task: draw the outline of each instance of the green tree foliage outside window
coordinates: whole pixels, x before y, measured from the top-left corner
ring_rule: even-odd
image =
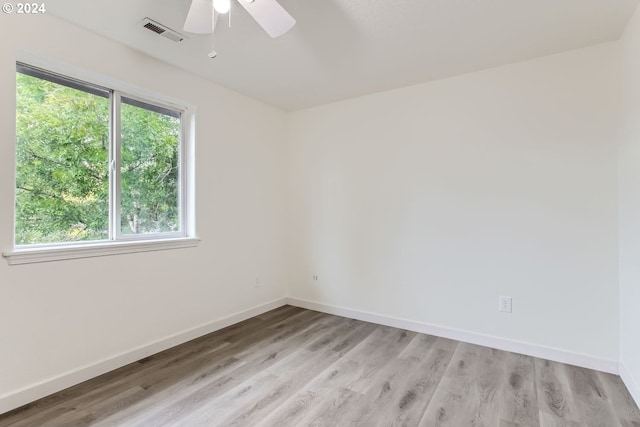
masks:
[[[177,231],[179,227],[178,216],[178,184],[179,180],[178,169],[178,150],[180,134],[180,119],[171,116],[128,104],[125,99],[121,109],[122,127],[121,208],[121,233],[126,234],[155,233]]]
[[[121,219],[111,222],[121,224],[121,235],[160,233],[180,231],[179,178],[180,113],[167,114],[139,103],[127,104],[125,98],[121,106],[121,152],[120,189],[110,188],[110,131],[111,102],[109,92],[104,96],[18,72],[16,76],[16,193],[15,244],[20,245],[102,240],[114,239],[115,230],[110,230],[110,216],[119,211]],[[113,194],[119,194],[120,204],[119,209],[109,204]]]

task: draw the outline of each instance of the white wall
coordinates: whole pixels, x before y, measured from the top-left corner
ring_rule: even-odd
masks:
[[[620,134],[619,163],[619,197],[620,223],[619,227],[620,255],[620,299],[621,373],[626,383],[636,400],[640,404],[640,55],[640,8],[628,26],[621,42],[621,48],[624,60],[623,64],[624,76],[624,99],[623,124]]]
[[[300,111],[289,115],[289,149],[292,228],[290,294],[294,298],[484,335],[556,349],[566,353],[587,355],[615,369],[618,357],[617,218],[616,125],[619,104],[617,52],[613,43]],[[498,295],[513,296],[513,314],[498,313]]]
[[[15,63],[17,50],[22,49],[194,104],[198,107],[196,160],[198,234],[202,241],[198,248],[18,266],[10,266],[0,258],[0,412],[34,397],[49,386],[63,385],[67,379],[81,380],[83,374],[76,376],[68,374],[171,336],[218,320],[283,297],[285,293],[285,254],[282,236],[284,211],[284,113],[161,63],[113,42],[49,16],[30,16],[4,15],[0,28],[0,182],[0,250],[11,250],[13,222],[15,111]],[[262,277],[262,287],[254,288],[256,273]]]

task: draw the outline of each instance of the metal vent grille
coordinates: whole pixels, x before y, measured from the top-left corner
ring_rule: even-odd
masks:
[[[161,34],[165,32],[166,30],[150,22],[143,26],[146,28],[157,33],[157,34]]]
[[[184,40],[185,36],[149,18],[144,18],[140,23],[142,27],[175,42],[179,42]]]

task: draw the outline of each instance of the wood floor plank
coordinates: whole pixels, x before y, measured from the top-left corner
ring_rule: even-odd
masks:
[[[397,358],[418,361],[422,360],[427,353],[430,352],[433,347],[433,345],[438,338],[432,335],[420,334],[416,334],[413,338],[405,348],[400,354]]]
[[[604,387],[609,397],[609,401],[615,414],[623,427],[640,427],[640,410],[633,400],[632,396],[626,388],[620,377],[610,374],[597,371],[597,375]]]
[[[357,373],[357,363],[352,361],[347,361],[339,366],[332,365],[327,368],[304,388],[290,397],[261,420],[256,423],[254,427],[289,426],[299,426],[304,425],[302,419],[312,419],[314,414],[318,414],[319,408],[326,404],[329,400],[335,396],[337,390],[344,389],[344,384],[352,379]]]
[[[346,358],[361,362],[358,366],[358,376],[345,386],[349,389],[361,393],[367,392],[372,385],[373,381],[390,359],[395,358],[411,340],[415,334],[393,328],[382,326],[376,329],[369,337],[363,341],[359,347],[354,349],[345,356]]]
[[[360,399],[372,384],[372,380],[386,364],[389,360],[401,352],[404,347],[410,342],[412,335],[404,331],[384,326],[377,326],[368,336],[336,362],[332,367],[339,370],[343,364],[350,364],[352,368],[352,375],[342,377],[343,382],[338,389],[343,390],[342,395],[344,399],[339,399],[337,404],[333,396],[324,399],[301,420],[302,425],[327,425],[335,416],[328,416],[338,411],[343,422],[347,422],[356,416],[357,407],[353,402]]]
[[[539,415],[540,417],[540,423],[541,427],[546,427],[550,426],[557,427],[584,427],[585,423],[578,421],[574,421],[567,419],[558,418],[558,417],[548,412],[540,411]]]
[[[581,411],[584,424],[589,427],[620,427],[620,423],[613,412],[613,408],[610,403],[608,395],[595,371],[575,366],[565,365],[565,367],[570,385]]]
[[[321,403],[322,411],[315,411],[303,418],[300,425],[305,426],[319,427],[324,426],[328,427],[346,425],[350,425],[349,420],[354,409],[362,398],[362,394],[345,387],[338,387],[332,394],[324,398]]]
[[[313,414],[320,412],[320,408],[327,403],[337,390],[354,381],[359,374],[360,361],[342,357],[355,348],[376,329],[376,325],[370,323],[358,322],[358,324],[344,337],[340,339],[338,344],[332,347],[331,351],[336,353],[339,359],[321,372],[318,376],[309,382],[305,388],[299,391],[284,402],[262,420],[258,422],[257,426],[290,426],[304,425],[301,420],[305,418],[313,418]]]
[[[232,427],[246,425],[254,425],[272,410],[277,407],[317,377],[318,373],[330,366],[343,357],[340,353],[333,351],[331,347],[359,322],[351,320],[341,325],[333,328],[305,347],[301,354],[302,360],[278,364],[268,370],[280,378],[259,399],[240,408],[227,420],[222,420],[221,425]],[[290,372],[292,364],[300,371],[299,375],[291,376]]]
[[[513,353],[506,353],[505,359],[506,375],[506,380],[503,385],[502,412],[502,420],[513,423],[522,427],[540,427],[539,409],[536,386],[535,385],[535,363],[534,358]]]
[[[428,342],[432,344],[428,348],[424,348],[425,352],[422,357],[406,358],[407,353],[403,351],[396,361],[396,367],[393,367],[380,377],[382,381],[378,383],[378,387],[372,388],[365,397],[365,404],[361,405],[366,416],[358,419],[360,425],[373,426],[417,426],[433,396],[453,356],[458,342],[439,338],[434,340],[418,340],[422,343]]]
[[[187,426],[262,427],[342,426],[517,427],[640,427],[640,411],[618,376],[398,329],[288,306],[284,306],[146,358],[0,416],[0,427],[114,426],[137,427]]]
[[[55,419],[60,412],[65,412],[60,408],[73,408],[81,404],[84,396],[109,396],[116,392],[113,388],[105,390],[102,386],[103,381],[107,383],[122,380],[122,377],[126,377],[140,370],[142,365],[137,362],[134,362],[119,369],[90,380],[86,381],[75,386],[61,391],[29,404],[3,415],[0,415],[0,420],[8,425],[38,425],[39,420]],[[130,385],[121,388],[124,389],[130,387]]]
[[[474,416],[474,410],[472,406],[473,387],[472,386],[477,373],[478,361],[478,347],[469,344],[460,343],[457,347],[450,363],[418,426],[441,427],[461,427],[471,425],[471,421]]]
[[[231,413],[205,413],[199,414],[197,420],[189,416],[186,420],[186,425],[204,423],[210,425],[218,424],[227,426],[238,425],[253,425],[269,406],[274,405],[280,400],[284,400],[310,380],[303,375],[289,376],[291,366],[295,366],[301,373],[308,375],[317,375],[317,371],[310,368],[316,368],[322,364],[329,365],[333,359],[338,359],[338,354],[329,350],[330,345],[342,337],[337,331],[347,332],[356,322],[334,316],[332,326],[322,334],[315,333],[321,336],[307,345],[308,351],[303,345],[293,346],[287,343],[287,348],[303,347],[290,356],[268,367],[263,366],[260,373],[249,378],[249,382],[238,385],[238,387],[251,387],[253,392],[251,395],[245,394],[242,400],[234,397],[234,406],[236,410]],[[263,375],[269,375],[273,378],[267,387],[256,387],[253,383]],[[212,401],[217,408],[220,401],[234,395],[234,389]]]
[[[313,317],[290,327],[287,331],[281,331],[276,335],[262,341],[258,348],[241,346],[237,343],[225,351],[229,353],[218,354],[216,359],[211,358],[205,368],[188,366],[185,374],[177,375],[181,382],[171,383],[169,387],[164,386],[165,380],[150,385],[156,395],[155,402],[150,406],[146,401],[131,407],[117,415],[120,419],[127,419],[130,424],[148,424],[151,418],[156,425],[165,424],[170,425],[172,421],[203,405],[207,404],[210,399],[225,392],[251,377],[257,371],[261,371],[279,362],[297,349],[299,345],[315,338],[318,333],[335,323],[345,322],[344,319],[332,316],[324,316],[320,321],[315,313]],[[118,420],[112,417],[105,421],[109,425]]]
[[[535,359],[536,385],[539,407],[540,423],[542,427],[574,427],[582,425],[582,419],[569,384],[567,376],[562,364],[546,360],[539,359]]]
[[[263,321],[266,320],[271,319],[277,316],[287,315],[293,311],[305,311],[303,309],[289,305],[285,305],[280,307],[266,312],[247,320],[258,319]]]
[[[202,352],[202,344],[196,341],[185,344],[184,355],[168,358],[157,356],[145,364],[141,371],[124,379],[129,382],[135,382],[153,395],[155,399],[143,399],[109,418],[107,424],[115,422],[118,418],[125,419],[139,412],[151,411],[165,398],[169,399],[173,396],[180,395],[180,390],[186,387],[196,390],[199,382],[212,376],[219,375],[226,370],[243,363],[236,357],[249,347],[256,344],[250,340],[238,341],[232,345],[224,340],[221,344],[217,336],[212,336],[212,342],[217,342],[219,346]],[[247,336],[252,337],[256,342],[263,343],[268,340],[276,340],[279,332],[266,335],[253,325],[249,330],[245,330]],[[310,312],[303,318],[295,314],[291,317],[297,319],[296,327],[312,325],[318,317],[318,313]],[[224,329],[222,335],[227,337],[228,330]],[[193,346],[201,350],[194,351]]]
[[[507,357],[507,353],[497,350],[485,347],[478,347],[477,351],[478,355],[478,361],[476,378],[472,385],[474,392],[474,396],[473,412],[471,420],[471,426],[485,427],[498,426],[501,418],[500,414],[502,406],[502,393],[505,382],[507,373],[505,367],[505,361]]]
[[[236,410],[247,403],[255,400],[260,397],[262,392],[269,389],[278,380],[277,376],[269,372],[265,372],[260,374],[248,381],[240,384],[218,397],[210,404],[202,405],[197,409],[174,420],[161,419],[157,417],[153,417],[149,420],[139,424],[141,426],[147,425],[168,426],[172,425],[179,426],[223,426],[222,420],[226,418]],[[291,358],[295,361],[295,356]]]

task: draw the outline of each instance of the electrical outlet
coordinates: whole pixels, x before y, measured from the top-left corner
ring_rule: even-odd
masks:
[[[255,278],[255,288],[256,288],[260,287],[261,283],[261,280],[259,275],[256,275]]]
[[[318,280],[318,275],[315,275],[315,273],[312,277],[313,280],[316,281]]]
[[[502,312],[511,313],[512,311],[512,298],[508,296],[500,296],[499,299],[499,311]]]

